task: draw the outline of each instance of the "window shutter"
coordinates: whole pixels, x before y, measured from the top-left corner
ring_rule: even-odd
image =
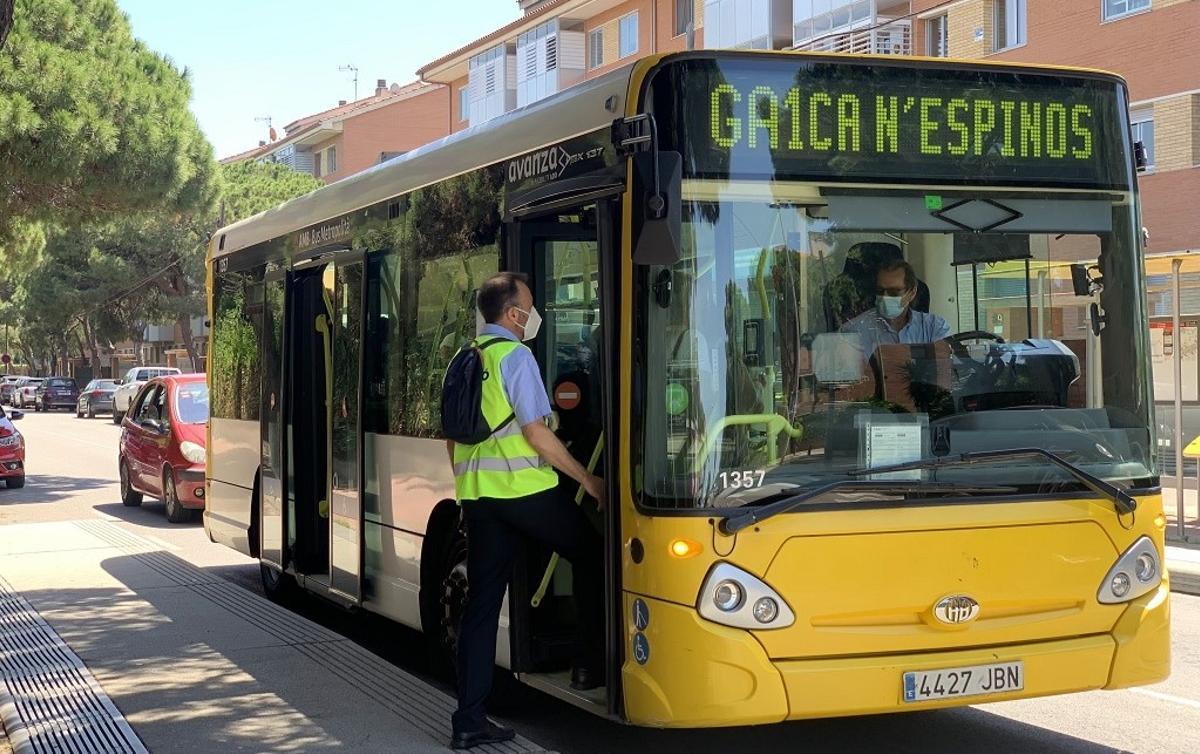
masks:
[[[557,68],[558,57],[557,36],[553,35],[545,38],[545,51],[546,59],[545,66],[547,71],[551,71]]]

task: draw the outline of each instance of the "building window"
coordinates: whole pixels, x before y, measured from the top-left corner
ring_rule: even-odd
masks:
[[[1150,8],[1151,4],[1151,0],[1103,0],[1103,16],[1104,20],[1111,20],[1132,13]]]
[[[694,0],[675,0],[675,36],[686,34],[689,30],[689,26],[693,26],[695,7]]]
[[[470,103],[469,86],[465,86],[459,90],[459,119],[462,123],[469,119],[469,109]]]
[[[943,14],[926,21],[926,54],[933,57],[948,57],[948,16]]]
[[[994,10],[993,21],[994,29],[993,52],[1024,45],[1026,41],[1026,0],[994,0],[993,6]]]
[[[322,176],[322,152],[315,152],[313,156],[313,175],[318,178]]]
[[[603,66],[604,62],[603,35],[603,28],[597,28],[589,33],[588,38],[588,67],[594,69]]]
[[[326,164],[326,174],[334,174],[337,170],[337,158],[336,147],[330,147],[327,151],[325,160]]]
[[[1155,155],[1155,131],[1152,111],[1147,110],[1140,112],[1132,112],[1131,117],[1132,138],[1134,142],[1142,142],[1146,155],[1146,170],[1153,170],[1156,164]]]
[[[619,22],[619,55],[622,58],[635,54],[638,50],[638,13],[634,12],[621,18]]]

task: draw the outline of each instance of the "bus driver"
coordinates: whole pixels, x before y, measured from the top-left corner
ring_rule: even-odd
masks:
[[[948,323],[938,315],[911,309],[917,290],[917,278],[914,268],[902,258],[883,262],[876,272],[876,303],[874,308],[862,313],[845,324],[840,330],[845,333],[856,333],[860,336],[864,354],[869,356],[879,345],[931,343],[947,337],[951,332]]]

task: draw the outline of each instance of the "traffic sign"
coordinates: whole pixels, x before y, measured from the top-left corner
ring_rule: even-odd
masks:
[[[10,364],[12,360],[10,354],[5,353],[2,355],[0,355],[0,362],[6,365]]]

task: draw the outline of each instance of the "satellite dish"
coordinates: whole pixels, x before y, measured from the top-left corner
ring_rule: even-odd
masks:
[[[277,140],[277,133],[273,126],[269,128],[269,137],[272,142]]]

